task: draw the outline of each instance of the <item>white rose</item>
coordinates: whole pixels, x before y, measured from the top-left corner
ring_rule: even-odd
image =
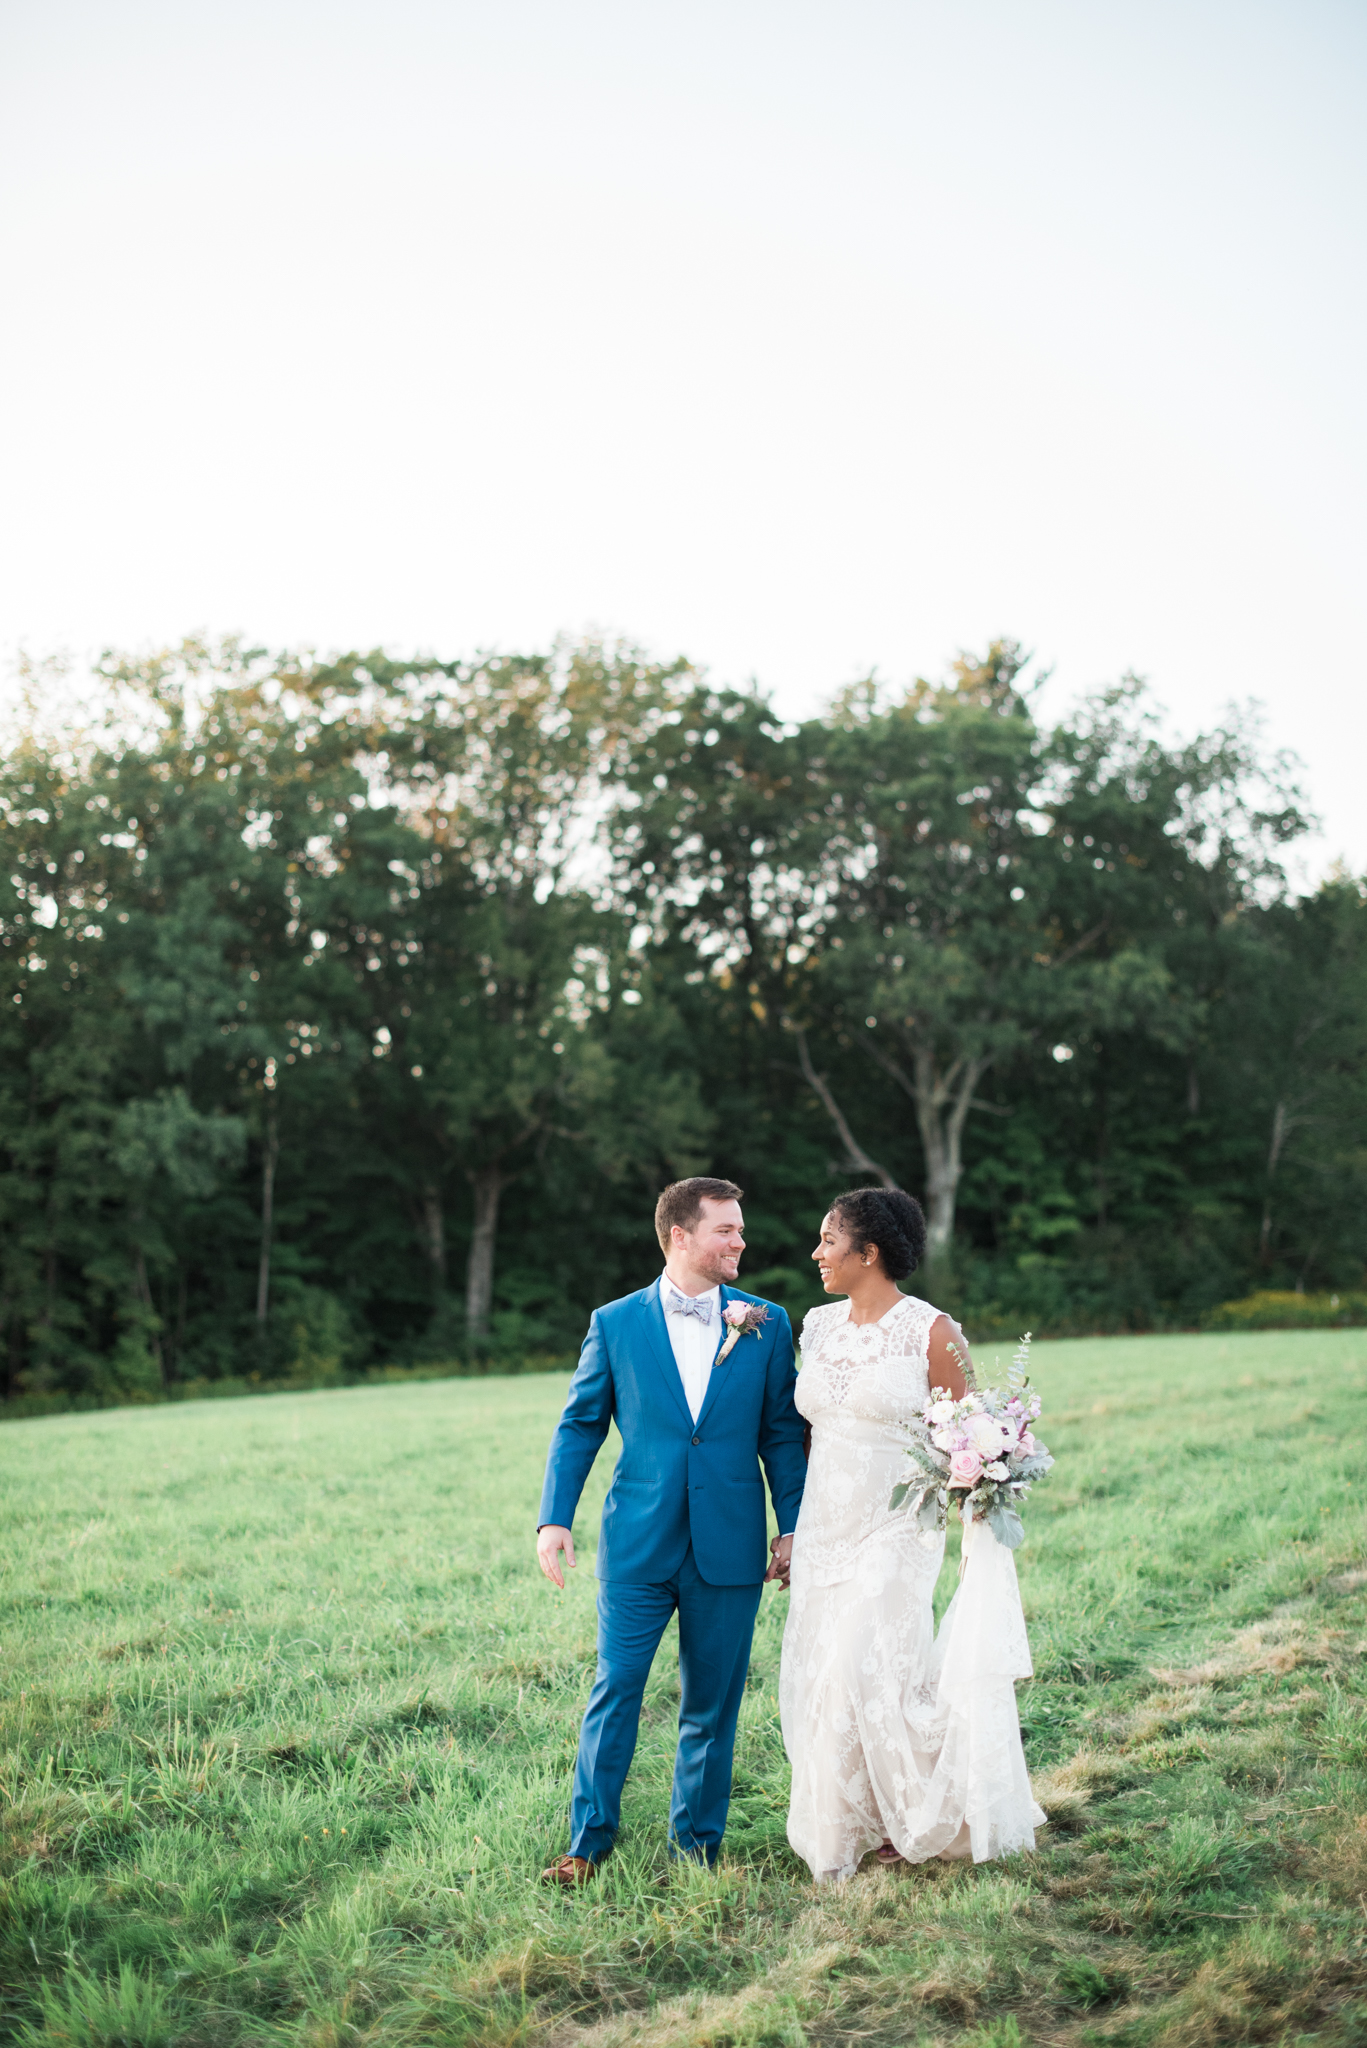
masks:
[[[993,1418],[985,1414],[978,1414],[969,1418],[964,1425],[964,1434],[985,1460],[996,1456],[1004,1447],[1007,1440],[1006,1433]]]

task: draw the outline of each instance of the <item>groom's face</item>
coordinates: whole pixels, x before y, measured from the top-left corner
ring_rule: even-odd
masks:
[[[745,1245],[742,1212],[736,1200],[721,1201],[703,1198],[700,1215],[692,1231],[684,1232],[676,1226],[672,1236],[691,1273],[708,1286],[735,1283]]]

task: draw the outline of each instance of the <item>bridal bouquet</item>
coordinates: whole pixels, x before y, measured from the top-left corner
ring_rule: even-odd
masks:
[[[1027,1372],[1030,1338],[1028,1332],[1014,1356],[1005,1387],[976,1388],[969,1374],[969,1392],[956,1402],[942,1389],[932,1389],[908,1450],[918,1472],[894,1488],[889,1503],[890,1510],[905,1508],[927,1532],[945,1529],[950,1502],[958,1501],[962,1515],[985,1520],[999,1541],[1014,1550],[1025,1538],[1018,1507],[1033,1483],[1055,1463],[1045,1446],[1035,1438],[1032,1426],[1041,1413],[1040,1397],[1031,1390]]]

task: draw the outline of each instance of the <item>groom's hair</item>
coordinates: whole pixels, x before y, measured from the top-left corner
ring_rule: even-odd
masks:
[[[703,1200],[741,1201],[744,1191],[730,1180],[699,1176],[677,1181],[665,1188],[658,1200],[655,1212],[655,1228],[661,1250],[668,1254],[671,1244],[671,1230],[676,1225],[690,1233],[700,1218]]]

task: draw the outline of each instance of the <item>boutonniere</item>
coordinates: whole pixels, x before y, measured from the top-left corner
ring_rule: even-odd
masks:
[[[729,1326],[728,1334],[715,1361],[716,1365],[722,1363],[741,1337],[748,1334],[758,1335],[770,1315],[768,1308],[761,1304],[732,1301],[727,1304],[722,1312],[723,1321]]]

